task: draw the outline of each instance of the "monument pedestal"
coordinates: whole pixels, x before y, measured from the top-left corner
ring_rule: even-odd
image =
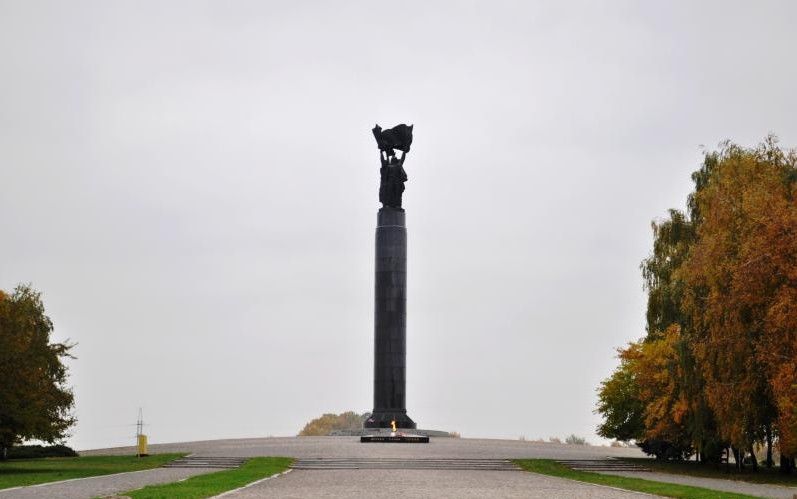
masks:
[[[372,413],[371,417],[364,423],[364,428],[392,428],[392,422],[395,421],[396,427],[400,429],[416,429],[416,423],[407,415],[406,410],[402,412],[382,411]]]
[[[374,408],[371,416],[364,424],[365,428],[391,428],[393,420],[397,428],[410,429],[417,428],[415,423],[406,413],[406,272],[407,238],[404,209],[387,207],[379,209],[377,220],[375,263],[375,325],[374,348]]]

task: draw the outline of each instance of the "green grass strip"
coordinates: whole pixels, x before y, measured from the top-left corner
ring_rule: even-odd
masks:
[[[753,483],[783,485],[792,487],[797,486],[797,475],[781,473],[779,467],[767,468],[763,464],[759,466],[757,471],[753,471],[748,465],[744,470],[738,470],[732,465],[708,463],[701,463],[694,461],[659,461],[649,458],[620,458],[624,461],[643,466],[655,471],[667,473],[728,480],[735,480]]]
[[[514,462],[526,471],[584,482],[668,497],[694,499],[749,499],[758,497],[748,495],[708,489],[698,487],[633,478],[602,474],[591,472],[575,471],[553,460],[545,459],[521,459]]]
[[[165,463],[181,457],[186,454],[157,454],[139,458],[135,456],[97,456],[26,459],[0,461],[0,489],[21,486],[25,486],[70,479],[104,475],[123,472],[137,471],[160,467]]]
[[[169,499],[173,498],[192,499],[207,498],[229,490],[235,489],[258,480],[287,470],[293,461],[293,458],[279,457],[259,457],[248,460],[238,468],[194,476],[183,481],[159,485],[153,485],[120,494],[135,499]]]

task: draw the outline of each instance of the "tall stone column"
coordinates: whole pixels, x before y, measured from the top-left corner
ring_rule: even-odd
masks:
[[[371,418],[364,424],[366,428],[391,428],[391,421],[396,421],[396,427],[414,429],[416,425],[406,412],[406,275],[407,235],[405,223],[405,213],[403,209],[386,206],[380,209],[377,216],[375,267],[375,321],[374,376],[374,407]]]

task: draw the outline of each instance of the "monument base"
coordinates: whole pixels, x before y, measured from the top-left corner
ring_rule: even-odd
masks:
[[[412,434],[405,434],[398,432],[386,435],[382,434],[364,435],[360,437],[360,443],[372,443],[376,442],[389,443],[429,443],[430,440],[428,436]]]
[[[373,413],[364,423],[364,428],[392,428],[392,424],[394,421],[397,429],[416,429],[416,423],[404,412],[383,412],[379,411]]]
[[[359,437],[363,435],[368,435],[378,433],[384,433],[384,429],[368,428],[363,428],[361,429],[332,430],[325,436],[338,437]],[[428,436],[434,438],[457,438],[458,436],[449,432],[440,430],[418,429],[416,428],[411,431],[411,433],[423,436]]]

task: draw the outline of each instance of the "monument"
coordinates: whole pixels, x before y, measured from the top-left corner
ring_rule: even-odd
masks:
[[[393,428],[392,436],[363,436],[362,441],[424,441],[428,441],[428,437],[401,434],[401,429],[416,429],[416,424],[406,413],[406,307],[407,235],[402,197],[407,176],[403,166],[411,146],[413,127],[402,124],[393,128],[384,130],[378,125],[372,130],[380,152],[380,176],[379,199],[382,204],[377,216],[375,259],[374,396],[374,409],[364,425],[366,429]]]

